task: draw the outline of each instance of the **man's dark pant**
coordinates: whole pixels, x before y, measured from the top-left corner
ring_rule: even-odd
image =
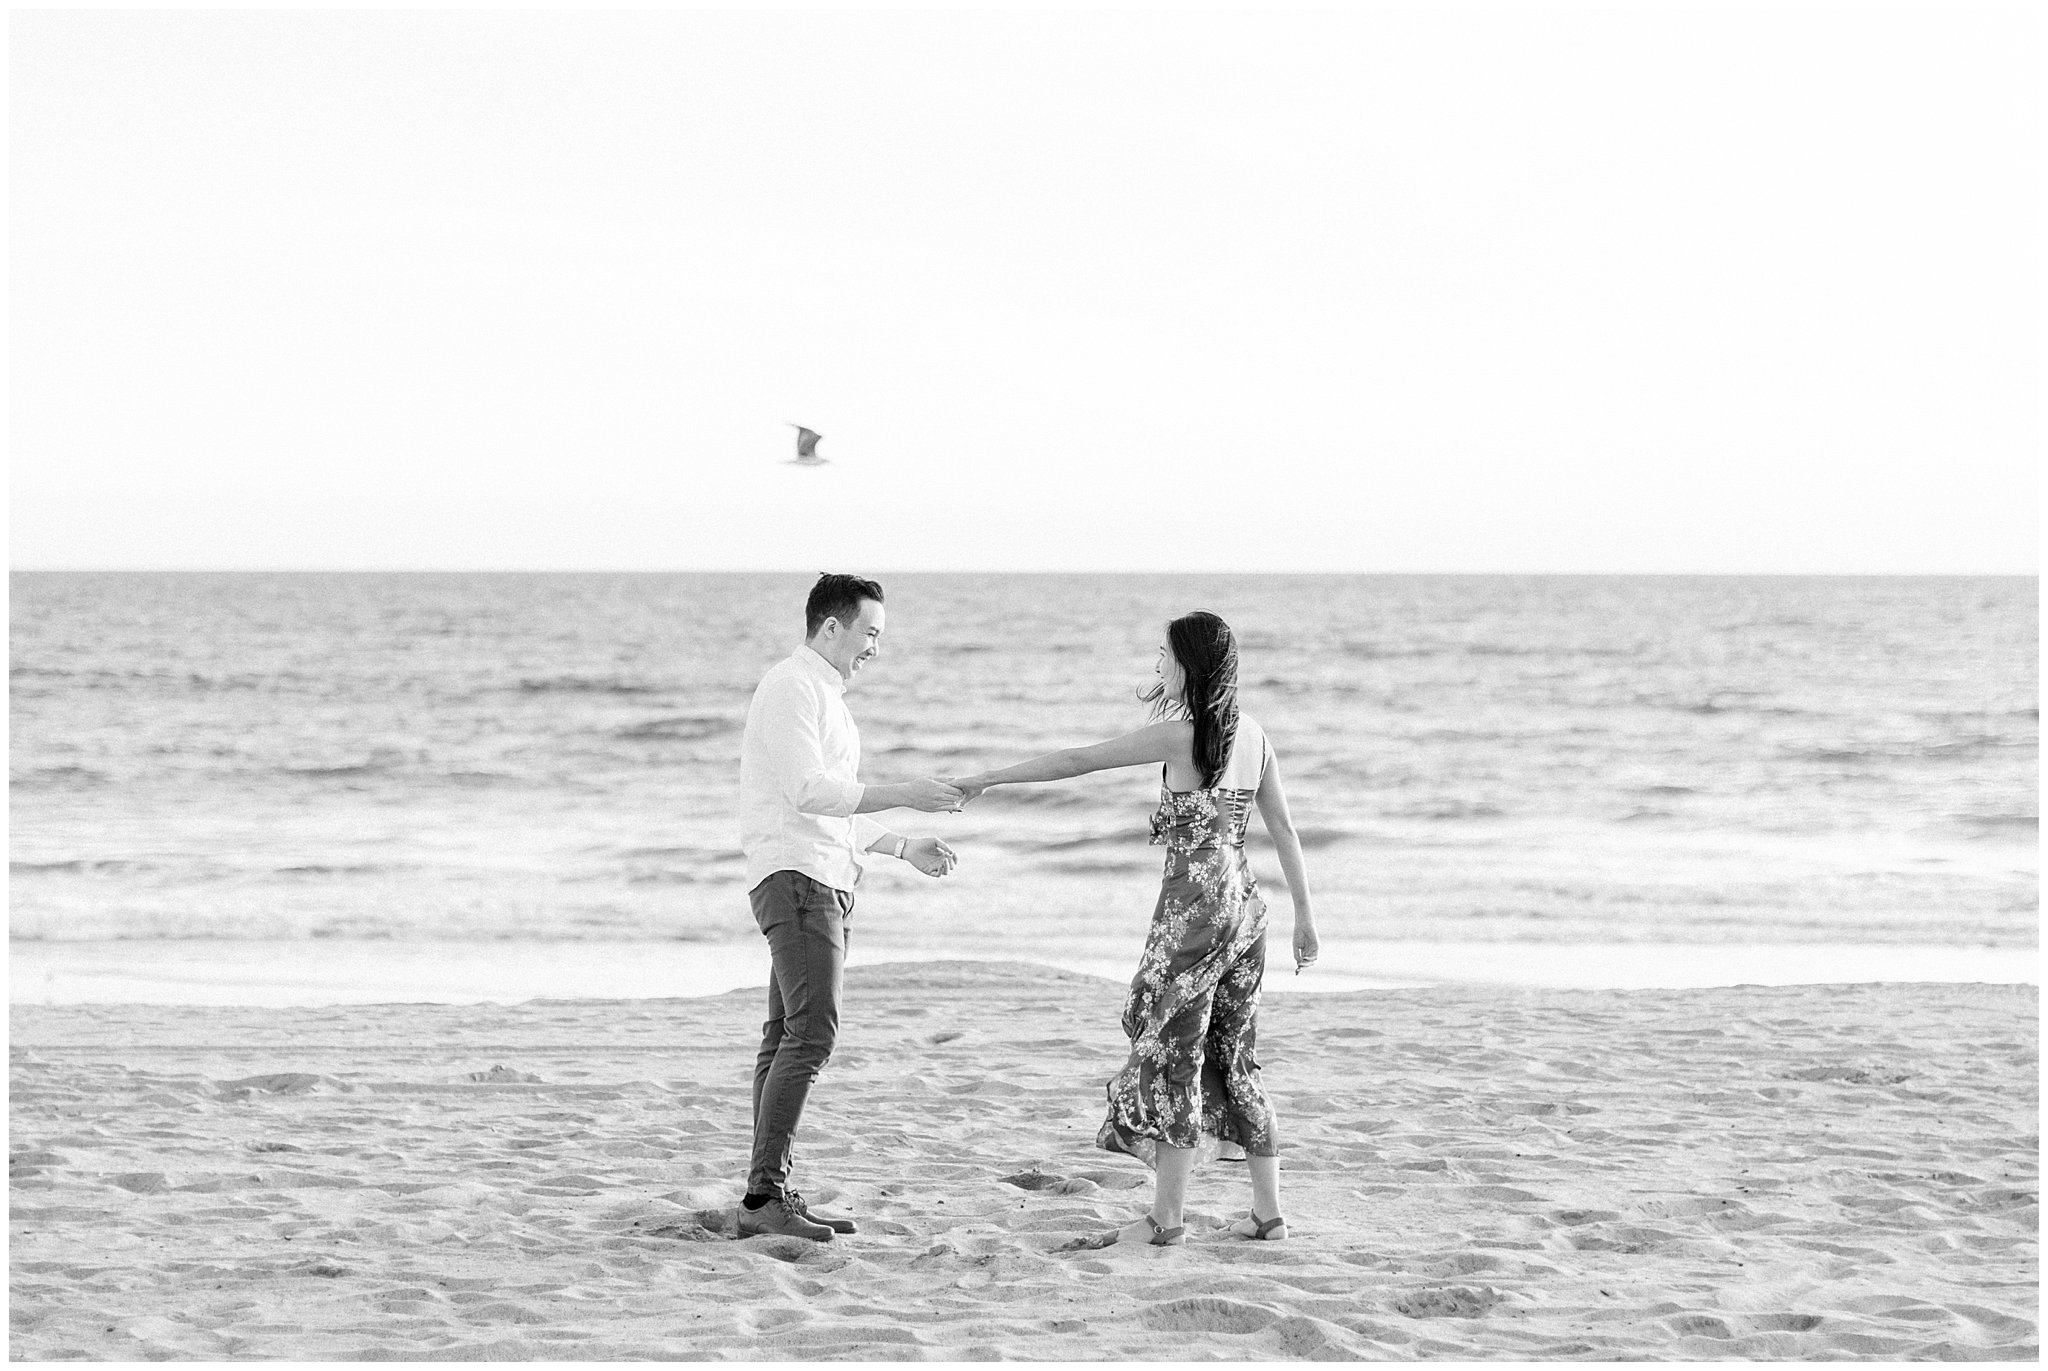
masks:
[[[793,1139],[813,1080],[830,1055],[836,1039],[843,967],[854,897],[796,871],[782,870],[769,875],[749,893],[754,915],[770,946],[772,967],[767,1016],[754,1076],[754,1141],[747,1191],[754,1194],[783,1192],[787,1182]]]

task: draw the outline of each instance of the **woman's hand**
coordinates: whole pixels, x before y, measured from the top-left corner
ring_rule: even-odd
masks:
[[[980,796],[989,787],[989,783],[978,774],[971,776],[944,778],[953,786],[961,792],[963,797],[960,802],[961,809]]]
[[[1292,948],[1298,974],[1303,968],[1315,964],[1319,954],[1319,941],[1312,917],[1297,914],[1294,925]]]

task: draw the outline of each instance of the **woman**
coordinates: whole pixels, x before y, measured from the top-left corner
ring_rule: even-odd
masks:
[[[993,786],[1062,780],[1106,769],[1153,763],[1162,765],[1162,799],[1152,821],[1152,842],[1168,847],[1163,883],[1140,966],[1126,1001],[1122,1025],[1133,1043],[1128,1063],[1108,1085],[1109,1110],[1096,1144],[1140,1157],[1155,1168],[1152,1210],[1102,1241],[1138,1240],[1161,1246],[1185,1241],[1182,1211],[1187,1185],[1203,1136],[1241,1146],[1247,1155],[1252,1191],[1251,1215],[1231,1227],[1240,1236],[1273,1241],[1288,1236],[1279,1208],[1277,1140],[1255,1053],[1256,1012],[1264,967],[1265,909],[1242,846],[1254,802],[1275,845],[1295,906],[1293,949],[1297,969],[1316,961],[1318,945],[1299,840],[1289,814],[1276,757],[1259,724],[1237,711],[1237,654],[1231,629],[1215,614],[1197,611],[1168,623],[1155,670],[1160,679],[1147,695],[1158,721],[1115,739],[954,780],[971,797]]]

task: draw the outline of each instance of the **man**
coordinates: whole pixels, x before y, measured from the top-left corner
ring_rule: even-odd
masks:
[[[772,968],[768,1014],[754,1076],[754,1139],[747,1194],[738,1213],[739,1235],[787,1234],[822,1242],[856,1229],[851,1219],[811,1215],[800,1194],[787,1186],[793,1138],[812,1083],[836,1041],[848,923],[865,853],[887,853],[936,878],[952,870],[955,854],[937,838],[904,838],[863,815],[900,806],[930,812],[958,810],[965,798],[959,788],[935,778],[884,786],[859,783],[860,737],[842,697],[848,685],[878,653],[886,623],[882,589],[875,581],[826,573],[807,597],[804,644],[768,671],[753,696],[741,746],[742,841],[754,915],[771,948]]]

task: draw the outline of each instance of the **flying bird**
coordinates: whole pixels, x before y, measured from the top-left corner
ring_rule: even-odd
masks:
[[[828,459],[817,455],[816,448],[823,435],[800,425],[792,424],[798,431],[796,451],[797,455],[789,464],[812,466],[827,464]]]

